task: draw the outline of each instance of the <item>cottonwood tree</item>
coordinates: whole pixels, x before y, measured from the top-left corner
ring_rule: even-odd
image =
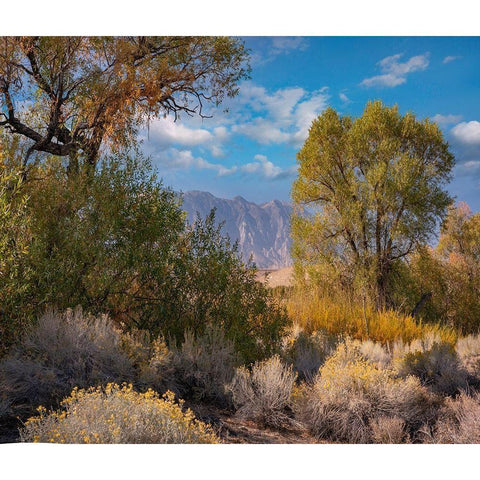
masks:
[[[330,107],[312,123],[307,140],[297,156],[299,167],[298,176],[293,185],[292,196],[296,207],[292,223],[294,242],[293,252],[298,268],[322,266],[348,286],[369,292],[379,309],[390,305],[391,282],[396,263],[409,256],[417,247],[428,241],[445,215],[451,200],[444,188],[449,179],[454,159],[437,125],[428,120],[420,121],[411,113],[402,116],[396,106],[391,108],[377,101],[368,103],[360,118],[342,117]],[[307,205],[315,211],[313,216],[304,216],[300,209]]]
[[[153,118],[170,114],[207,115],[204,109],[205,104],[220,104],[225,96],[234,96],[238,90],[238,82],[249,74],[248,56],[241,40],[227,37],[2,37],[0,43],[0,126],[27,139],[29,143],[23,162],[26,167],[34,152],[43,152],[69,158],[70,171],[77,170],[80,155],[86,165],[95,165],[103,142],[113,148],[129,145],[135,138],[137,130]]]

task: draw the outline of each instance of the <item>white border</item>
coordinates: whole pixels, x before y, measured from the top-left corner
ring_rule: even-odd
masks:
[[[306,35],[310,36],[353,35],[421,36],[452,35],[480,35],[480,25],[473,0],[458,0],[454,2],[442,0],[283,0],[242,0],[237,2],[225,0],[78,0],[69,3],[65,0],[24,0],[20,2],[4,1],[0,9],[1,20],[0,35],[99,35],[135,34],[154,35],[195,35],[199,34],[220,35]]]

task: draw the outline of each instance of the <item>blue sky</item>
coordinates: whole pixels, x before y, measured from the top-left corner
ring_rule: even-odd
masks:
[[[368,100],[379,99],[389,105],[397,104],[402,112],[412,111],[420,118],[428,117],[438,122],[455,155],[457,162],[449,189],[456,199],[466,201],[475,212],[480,210],[480,37],[245,37],[244,41],[251,54],[252,78],[240,84],[240,95],[217,108],[209,108],[213,118],[205,119],[183,117],[175,123],[171,117],[151,123],[148,137],[144,135],[144,150],[151,158],[165,184],[177,190],[204,190],[226,199],[240,195],[251,201],[264,202],[274,199],[289,200],[291,186],[296,174],[296,154],[306,137],[312,120],[329,105],[341,113],[355,116],[360,115]]]

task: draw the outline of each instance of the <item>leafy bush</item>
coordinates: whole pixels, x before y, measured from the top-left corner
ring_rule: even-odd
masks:
[[[302,379],[310,379],[317,373],[319,368],[334,351],[338,340],[337,338],[322,331],[316,331],[310,334],[306,334],[302,328],[296,324],[288,329],[282,340],[282,357],[288,364],[292,364],[295,370]]]
[[[51,158],[33,167],[31,173],[37,180],[23,185],[18,198],[28,197],[21,221],[23,237],[31,240],[20,264],[23,275],[17,275],[9,297],[15,306],[0,324],[0,331],[24,316],[30,322],[48,306],[62,311],[78,305],[95,315],[106,313],[126,331],[147,330],[153,338],[161,335],[176,342],[182,342],[185,331],[190,330],[196,335],[203,335],[206,324],[213,323],[221,327],[247,362],[268,355],[277,347],[281,330],[287,321],[286,315],[267,289],[256,281],[254,266],[243,262],[236,246],[223,236],[213,214],[191,226],[186,224],[180,196],[162,185],[157,179],[149,163],[139,156],[133,158],[128,154],[116,154],[101,161],[95,171],[82,171],[70,176],[59,158]],[[10,195],[3,203],[12,211],[13,201]],[[26,292],[24,277],[27,270],[29,274]],[[11,292],[21,292],[20,300]],[[0,211],[2,202],[0,184]]]
[[[267,356],[277,349],[282,329],[287,323],[286,313],[267,288],[256,280],[254,266],[250,263],[244,264],[236,244],[231,244],[229,238],[221,235],[221,225],[216,225],[214,209],[203,221],[199,217],[195,223],[187,228],[178,249],[179,257],[174,266],[174,289],[176,301],[162,313],[163,323],[163,332],[166,337],[173,337],[178,342],[183,341],[184,331],[191,331],[196,335],[201,335],[207,325],[214,324],[222,328],[227,338],[235,343],[235,348],[242,356],[245,362],[250,362],[261,357]]]
[[[0,132],[0,267],[0,356],[4,354],[13,342],[17,340],[22,332],[29,314],[29,305],[25,300],[29,287],[29,271],[24,262],[27,255],[30,241],[29,233],[29,219],[27,213],[27,206],[28,198],[23,189],[21,172],[19,168],[9,165],[8,158],[8,151],[3,132]]]
[[[150,328],[154,322],[158,323],[160,304],[169,302],[171,295],[171,265],[177,256],[176,248],[185,224],[178,196],[158,182],[148,162],[139,157],[133,158],[128,155],[118,155],[103,159],[94,172],[83,171],[71,177],[59,159],[52,158],[38,166],[36,172],[31,172],[40,180],[26,184],[25,188],[30,197],[29,212],[33,241],[29,250],[28,263],[33,275],[31,297],[35,306],[51,306],[61,311],[78,305],[94,314],[105,314],[129,328]]]
[[[418,379],[411,377],[404,379],[396,378],[394,371],[381,368],[367,361],[360,352],[358,346],[350,341],[339,345],[335,353],[326,362],[315,379],[313,385],[304,385],[296,398],[294,408],[298,419],[318,437],[336,441],[351,443],[366,443],[374,441],[371,422],[380,417],[387,416],[391,417],[396,416],[405,422],[406,432],[413,433],[424,423],[433,420],[435,400],[421,384]]]
[[[480,443],[480,394],[478,392],[471,396],[463,393],[455,399],[447,397],[445,406],[442,410],[438,421],[436,425],[435,433],[432,439],[434,443],[476,444]]]
[[[293,371],[293,367],[284,365],[279,356],[275,355],[269,359],[253,364],[251,371],[244,367],[237,368],[234,379],[228,388],[232,393],[234,403],[238,415],[259,422],[260,424],[280,428],[293,424],[289,414],[292,393],[297,375]]]
[[[462,366],[453,346],[449,343],[442,341],[437,335],[431,335],[416,340],[407,345],[396,344],[394,354],[394,361],[395,367],[401,376],[414,375],[420,379],[423,384],[428,386],[435,392],[450,395],[456,394],[459,390],[467,387],[468,376],[465,370]]]
[[[91,388],[87,390],[74,389],[71,395],[62,402],[62,410],[47,413],[43,407],[39,409],[39,416],[29,419],[20,434],[23,442],[78,443],[204,443],[218,443],[218,439],[208,425],[196,420],[191,410],[182,411],[183,402],[175,403],[173,394],[169,392],[161,398],[152,389],[142,394],[134,391],[131,385],[123,385],[109,384],[104,388]]]
[[[27,332],[11,353],[0,362],[0,397],[19,413],[26,411],[41,404],[52,405],[59,401],[72,390],[74,386],[84,387],[116,381],[130,380],[134,373],[132,363],[126,354],[121,350],[121,333],[106,316],[95,317],[83,315],[81,310],[69,311],[63,314],[50,311],[40,317],[37,324]]]

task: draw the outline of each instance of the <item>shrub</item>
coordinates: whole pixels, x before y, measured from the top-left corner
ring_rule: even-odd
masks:
[[[392,355],[379,343],[371,340],[365,340],[358,343],[359,352],[369,361],[374,364],[380,367],[389,367],[392,359]]]
[[[433,443],[480,444],[480,393],[477,392],[472,396],[463,393],[455,399],[447,397],[445,406],[442,410],[435,431],[433,438]]]
[[[420,379],[422,383],[430,388],[435,392],[450,395],[457,393],[461,389],[467,387],[468,374],[462,366],[453,346],[449,343],[442,341],[437,335],[430,335],[414,341],[408,345],[397,344],[394,349],[394,361],[395,367],[400,375],[404,377],[410,375],[414,375]]]
[[[7,402],[18,411],[28,410],[41,404],[53,405],[71,391],[74,386],[83,387],[131,379],[134,373],[131,361],[121,349],[121,333],[106,316],[95,317],[83,315],[81,310],[71,311],[61,314],[51,311],[41,316],[36,325],[27,332],[11,353],[0,362],[0,388],[2,400]]]
[[[462,364],[469,374],[477,378],[480,378],[480,334],[458,338],[455,349]]]
[[[235,349],[242,355],[244,362],[250,362],[269,355],[278,348],[281,331],[287,323],[286,313],[266,287],[255,279],[256,269],[252,263],[244,263],[238,250],[238,245],[231,243],[230,239],[222,235],[221,226],[215,221],[215,210],[203,220],[198,218],[194,225],[188,226],[178,247],[179,257],[174,266],[174,290],[176,298],[169,311],[162,312],[163,332],[166,337],[173,337],[178,343],[183,340],[185,331],[191,330],[195,335],[203,335],[206,324],[214,324],[222,328],[226,337],[235,344]]]
[[[368,443],[374,440],[370,423],[379,417],[388,416],[401,418],[405,423],[406,431],[414,433],[423,423],[431,421],[434,414],[432,408],[435,404],[434,399],[415,377],[397,378],[392,370],[383,369],[367,361],[360,352],[358,346],[351,342],[347,342],[338,346],[335,353],[326,362],[315,379],[313,385],[304,385],[295,402],[294,408],[298,419],[318,437],[336,441],[351,443]]]
[[[294,324],[286,333],[282,340],[282,358],[289,364],[291,364],[302,379],[311,379],[318,371],[320,367],[334,350],[338,341],[337,338],[322,331],[318,331],[308,334],[298,324]]]
[[[74,389],[71,395],[62,402],[62,409],[48,413],[42,406],[39,410],[39,416],[29,419],[21,433],[21,439],[25,442],[82,443],[218,443],[218,439],[209,426],[196,420],[191,410],[182,411],[183,402],[175,403],[173,394],[169,392],[161,398],[152,389],[142,394],[134,391],[131,385],[123,385],[109,384],[104,388],[99,387],[86,390]]]
[[[374,443],[387,444],[393,444],[408,443],[409,439],[408,435],[405,431],[405,421],[398,417],[393,417],[382,416],[373,419],[370,423],[372,434],[372,440]]]
[[[251,371],[244,367],[237,368],[234,379],[228,388],[232,393],[234,403],[238,415],[259,422],[260,424],[280,428],[293,424],[292,420],[289,415],[289,409],[291,405],[291,397],[297,375],[293,371],[293,367],[284,365],[279,356],[275,355],[269,359],[253,364]]]
[[[183,342],[179,348],[173,347],[170,363],[175,378],[182,396],[187,396],[196,400],[205,400],[212,401],[222,406],[230,405],[230,398],[225,386],[232,381],[239,358],[235,351],[233,342],[227,339],[223,330],[217,326],[209,325],[206,329],[204,334],[195,336],[192,331],[187,331]],[[164,361],[161,366],[165,369]]]

